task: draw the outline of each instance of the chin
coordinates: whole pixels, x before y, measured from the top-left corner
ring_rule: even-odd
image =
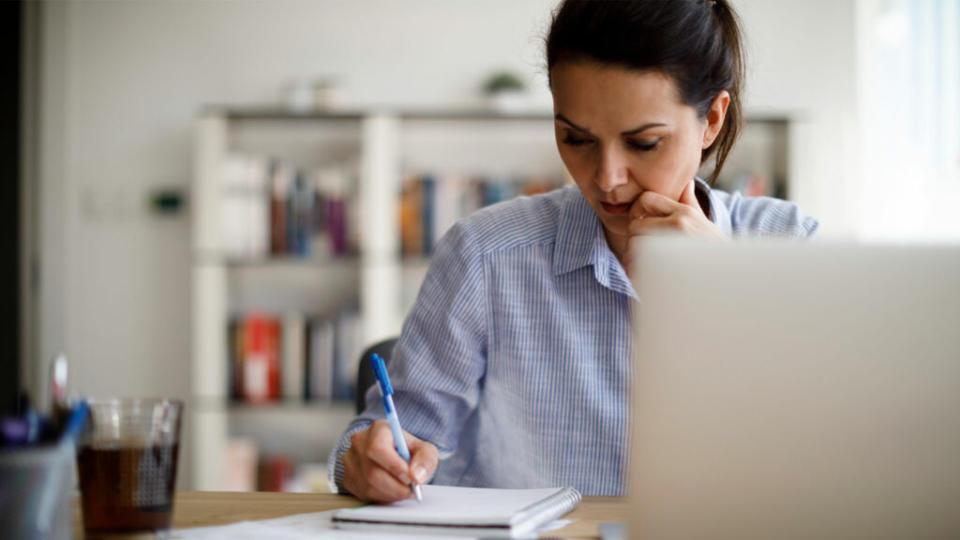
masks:
[[[624,236],[628,234],[629,216],[607,216],[606,219],[600,219],[605,229],[609,234],[620,235]]]

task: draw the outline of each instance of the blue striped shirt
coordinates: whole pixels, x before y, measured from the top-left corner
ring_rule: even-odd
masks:
[[[571,486],[588,495],[622,495],[629,433],[627,418],[630,375],[630,303],[636,296],[624,269],[607,244],[600,220],[575,186],[568,186],[544,195],[518,198],[483,210],[458,222],[440,241],[415,305],[405,322],[389,366],[396,405],[405,430],[438,446],[441,460],[432,482],[437,484],[505,488]],[[804,215],[793,203],[769,198],[747,198],[714,190],[698,179],[697,190],[708,217],[730,236],[769,235],[804,237],[814,235],[818,221]],[[385,415],[376,386],[366,393],[366,410],[350,424],[330,458],[330,480],[344,493],[342,456],[350,446],[349,436]]]

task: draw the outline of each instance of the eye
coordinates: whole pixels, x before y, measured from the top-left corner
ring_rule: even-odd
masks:
[[[659,145],[662,139],[648,140],[643,140],[627,139],[627,145],[632,149],[642,151],[651,151],[656,149]]]
[[[580,137],[573,134],[569,132],[567,132],[562,140],[563,143],[572,146],[576,147],[583,146],[589,144],[593,142],[591,138]]]

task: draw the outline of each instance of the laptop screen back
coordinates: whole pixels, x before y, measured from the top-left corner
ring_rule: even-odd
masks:
[[[633,280],[640,299],[635,314],[635,372],[630,494],[630,538],[960,538],[960,247],[873,246],[761,241],[718,243],[675,238],[654,238],[638,241]]]

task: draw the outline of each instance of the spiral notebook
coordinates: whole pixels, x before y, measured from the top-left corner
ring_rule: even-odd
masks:
[[[424,485],[423,490],[423,503],[410,499],[386,505],[369,505],[337,511],[331,519],[335,527],[343,529],[370,529],[412,534],[446,534],[450,535],[514,537],[532,535],[537,529],[577,507],[581,499],[580,493],[571,488],[517,489],[495,489]]]

